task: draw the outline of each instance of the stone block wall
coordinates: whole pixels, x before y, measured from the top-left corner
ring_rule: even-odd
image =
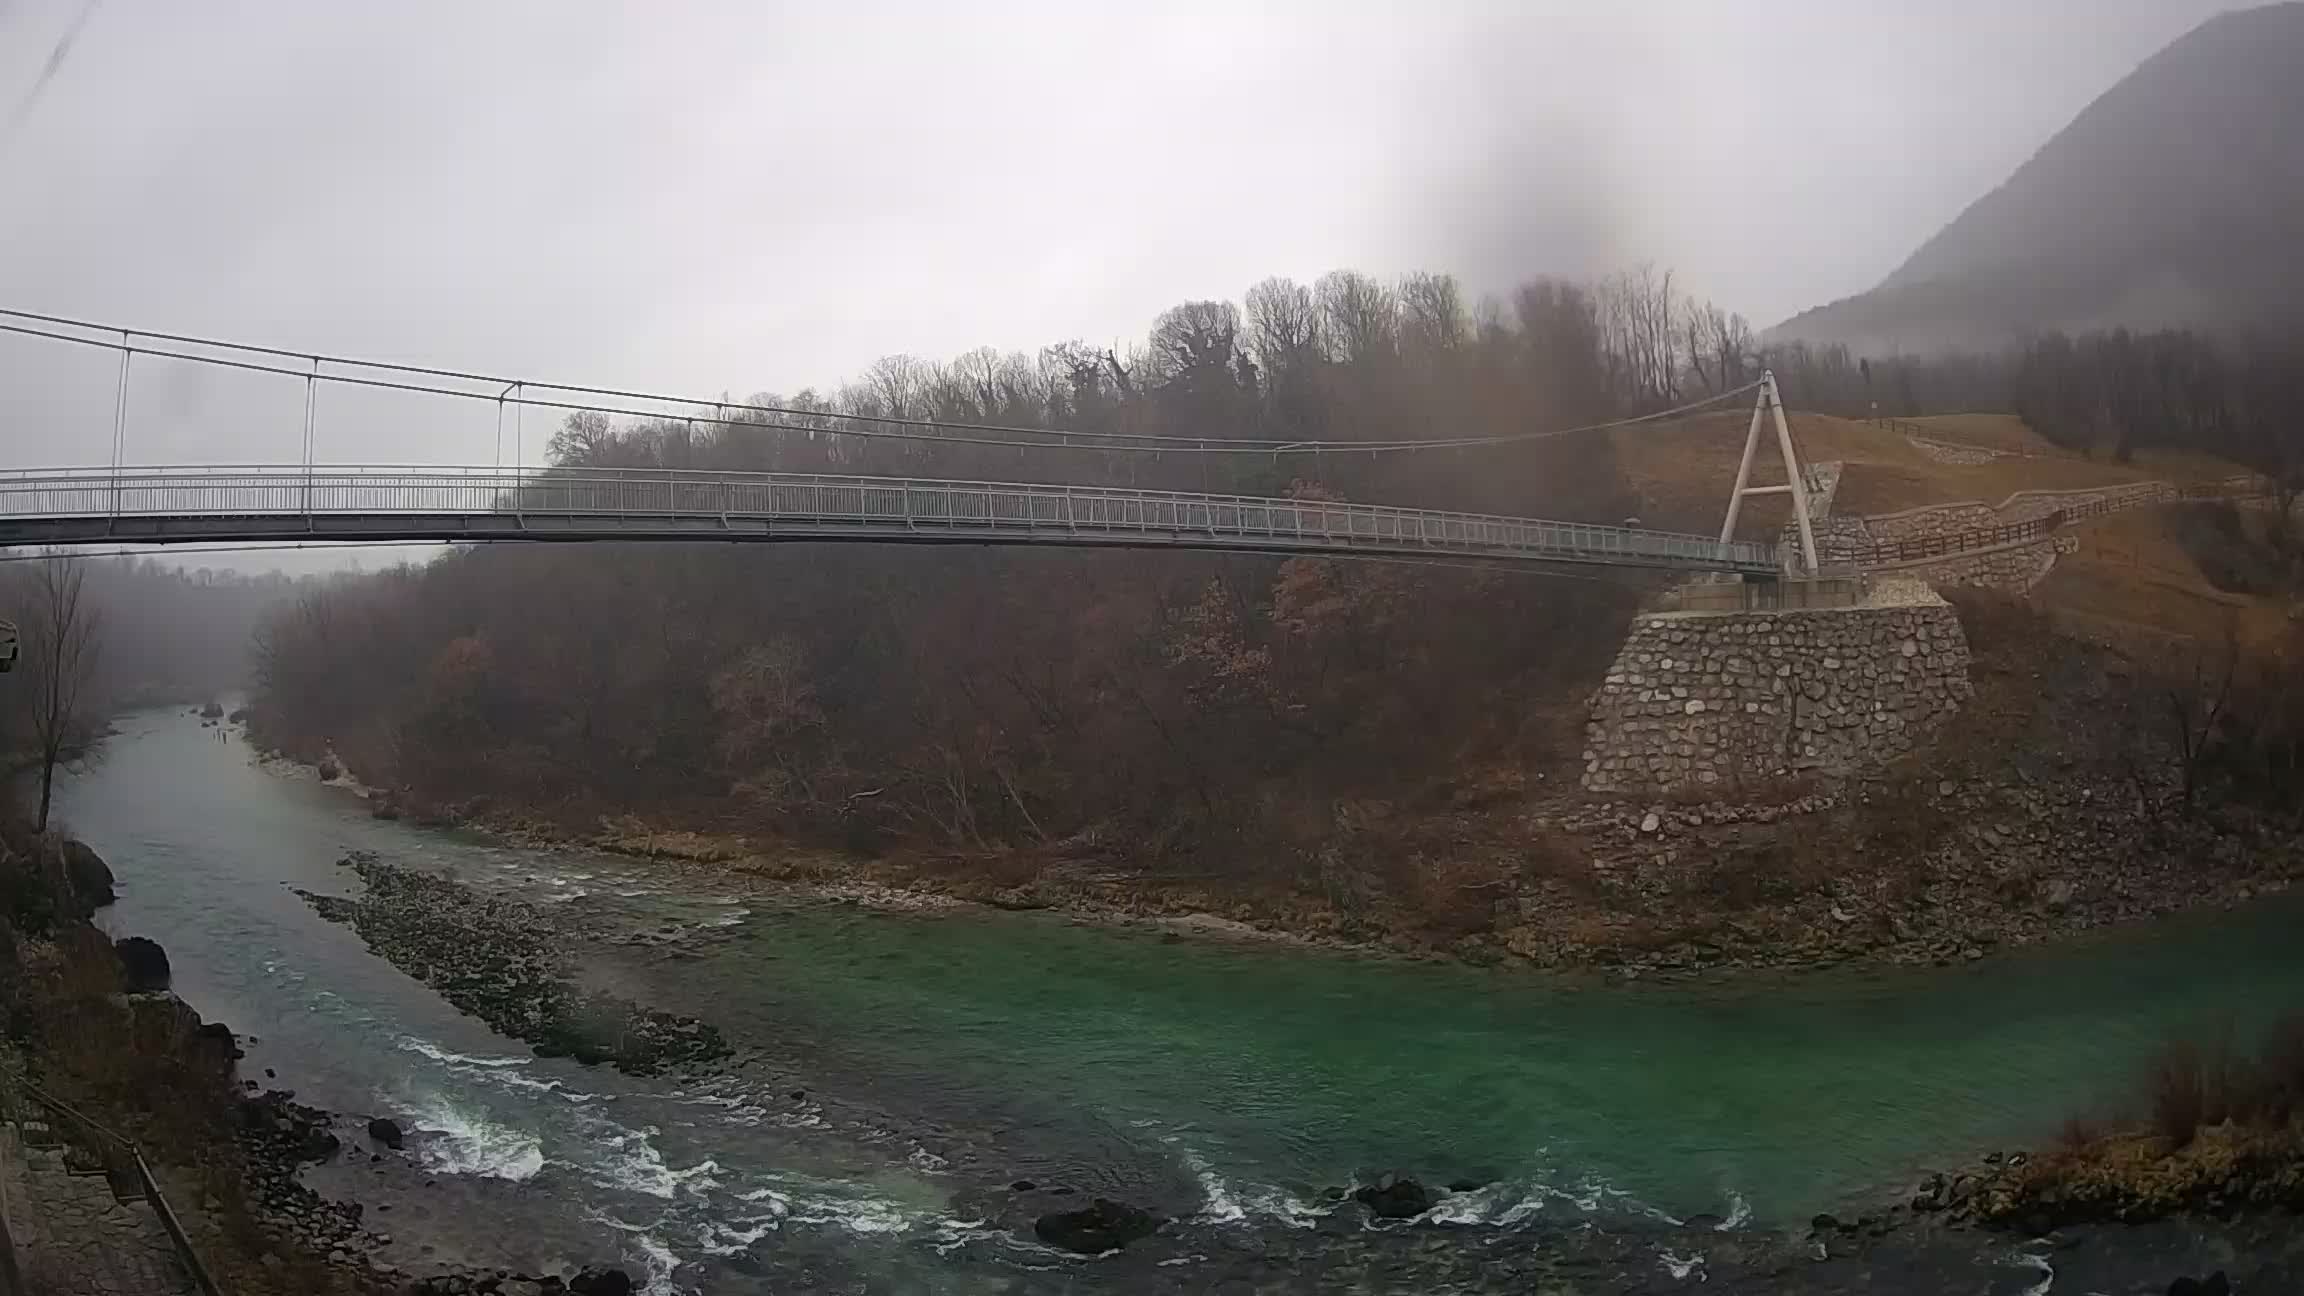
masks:
[[[2027,593],[2053,570],[2059,556],[2077,551],[2079,537],[2066,534],[1969,552],[1954,556],[1874,569],[1916,576],[1937,587],[1973,587],[1998,589],[2014,594]]]
[[[2006,456],[2001,451],[1928,439],[1907,434],[1906,441],[1924,456],[1938,462],[1963,466],[1973,466],[1985,464]]]
[[[1920,744],[1971,695],[1968,648],[1954,610],[1932,594],[1916,593],[1906,602],[1852,609],[1765,613],[1658,613],[1639,617],[1591,705],[1583,783],[1595,792],[1645,794],[1749,782],[1813,771],[1843,773],[1893,757]]]
[[[1871,516],[1865,519],[1873,538],[1881,542],[1957,535],[1998,526],[2009,520],[1985,503],[1970,502],[1930,506]]]
[[[1871,551],[1875,539],[1866,519],[1860,516],[1840,515],[1826,518],[1813,525],[1821,562],[1828,566],[1854,562]],[[1795,532],[1784,542],[1787,547],[1797,544],[1798,537]]]

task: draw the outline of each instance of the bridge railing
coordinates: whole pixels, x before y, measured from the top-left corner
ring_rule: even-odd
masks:
[[[1368,504],[1082,486],[826,475],[589,468],[533,470],[424,466],[222,466],[0,471],[0,519],[319,517],[330,515],[410,515],[740,523],[773,531],[780,525],[876,533],[1050,532],[1109,538],[1129,533],[1269,543],[1291,547],[1422,549],[1490,556],[1769,572],[1778,569],[1775,545],[1638,529]]]

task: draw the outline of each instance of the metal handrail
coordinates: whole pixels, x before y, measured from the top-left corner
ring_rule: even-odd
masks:
[[[161,1225],[170,1238],[182,1266],[203,1296],[225,1296],[198,1253],[136,1144],[99,1123],[27,1079],[17,1078],[11,1083],[50,1112],[65,1118],[102,1147],[106,1162],[115,1162],[132,1171]]]
[[[1287,536],[1292,548],[1422,550],[1538,560],[1573,560],[1769,572],[1777,569],[1776,545],[1642,529],[1359,503],[1063,484],[653,468],[520,470],[459,465],[318,467],[255,465],[53,469],[0,474],[0,519],[289,518],[414,515],[661,521],[799,523],[848,532],[1049,532],[1271,542]]]

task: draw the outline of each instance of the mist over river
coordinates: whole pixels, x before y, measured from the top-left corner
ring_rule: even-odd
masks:
[[[1796,1254],[1811,1214],[1874,1207],[1934,1167],[2048,1136],[2067,1113],[2128,1098],[2140,1059],[2171,1031],[2226,1024],[2243,1031],[2304,998],[2303,907],[2286,899],[1941,970],[1855,970],[1687,986],[1618,985],[1080,925],[1055,915],[972,911],[896,914],[697,884],[642,859],[508,848],[374,818],[351,792],[267,769],[180,710],[126,716],[97,764],[59,788],[62,818],[112,864],[122,897],[106,924],[163,942],[186,1001],[253,1038],[242,1073],[348,1117],[391,1116],[413,1131],[406,1151],[371,1162],[364,1146],[305,1175],[322,1192],[363,1200],[393,1262],[550,1267],[621,1258],[662,1292],[1526,1290],[1541,1276],[1563,1291],[1809,1290],[1762,1274],[1761,1255]],[[294,893],[352,894],[361,883],[337,861],[355,849],[550,906],[588,983],[719,1027],[737,1053],[708,1080],[641,1079],[532,1053],[456,1010]],[[1013,1216],[1016,1180],[1134,1203],[1176,1219],[1161,1235],[1099,1260],[1040,1247]],[[2036,1291],[2041,1273],[2011,1242],[1872,1258],[1923,1291],[1956,1270],[1966,1290]],[[1485,1185],[1447,1196],[1424,1223],[1376,1224],[1326,1192],[1388,1172]]]

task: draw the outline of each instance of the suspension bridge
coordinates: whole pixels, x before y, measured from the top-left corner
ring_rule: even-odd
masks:
[[[1466,559],[1519,564],[1610,566],[1773,577],[1787,574],[1788,557],[1776,544],[1733,539],[1735,508],[1747,494],[1786,492],[1806,503],[1772,377],[1682,408],[1591,427],[1489,437],[1367,443],[1214,440],[855,416],[512,379],[133,330],[0,309],[0,331],[46,345],[117,353],[110,464],[0,471],[0,546],[453,542],[458,541],[699,541],[1034,545]],[[574,466],[501,463],[506,410],[580,411],[765,431],[1121,454],[1373,454],[1503,444],[1669,418],[1755,392],[1757,400],[1727,524],[1719,536],[1383,505],[1060,483]],[[131,434],[131,371],[138,359],[274,376],[304,385],[301,463],[141,466],[123,462]],[[484,466],[322,464],[314,461],[316,393],[332,385],[495,403],[498,463]],[[1752,460],[1773,409],[1789,485],[1747,487]],[[1789,558],[1795,571],[1814,572],[1813,542]]]

